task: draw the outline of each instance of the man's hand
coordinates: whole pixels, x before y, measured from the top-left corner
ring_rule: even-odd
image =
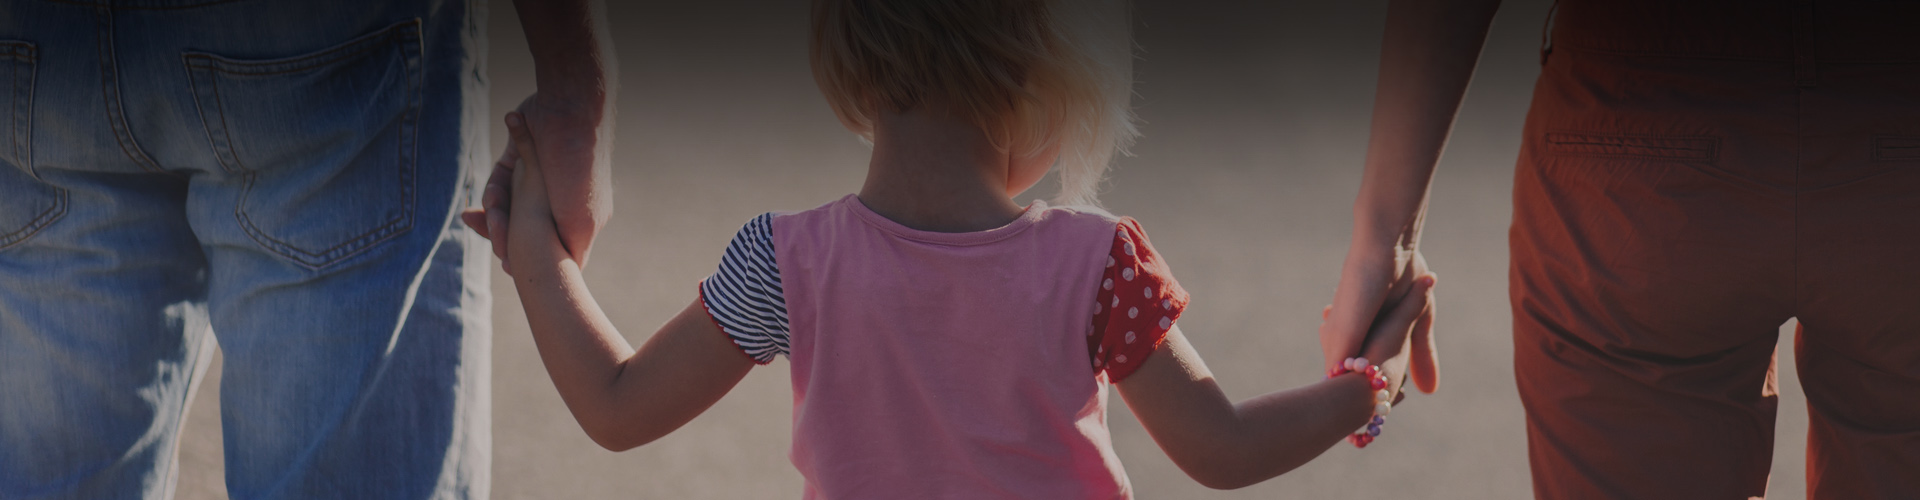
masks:
[[[555,201],[552,209],[560,236],[574,259],[584,267],[593,240],[612,212],[610,169],[605,158],[596,150],[603,150],[599,113],[582,108],[591,104],[561,98],[543,99],[541,93],[527,97],[513,113],[521,117],[534,143],[540,144],[538,156],[543,167],[548,198]],[[504,262],[508,261],[508,223],[513,190],[513,174],[522,152],[517,142],[511,141],[495,164],[482,197],[481,208],[468,210],[462,214],[463,221],[492,242],[495,255]]]
[[[616,59],[605,27],[604,5],[598,0],[519,0],[514,3],[533,56],[537,92],[523,101],[515,111],[522,117],[533,141],[540,145],[538,153],[560,238],[578,264],[585,266],[593,240],[612,213],[610,152],[612,107],[618,85]],[[462,213],[463,221],[493,242],[495,255],[507,261],[506,211],[512,197],[512,170],[523,151],[510,144],[495,166],[483,195],[482,208]]]

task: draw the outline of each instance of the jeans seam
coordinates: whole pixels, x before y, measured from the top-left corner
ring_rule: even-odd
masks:
[[[398,37],[404,41],[420,39],[418,18],[408,22],[403,22],[319,52],[282,59],[258,61],[243,61],[231,59],[212,54],[195,52],[184,55],[189,66],[229,74],[258,75],[271,75],[306,70],[380,49],[390,39]],[[250,68],[277,68],[272,70],[246,71]]]
[[[1558,131],[1549,131],[1543,135],[1548,155],[1615,157],[1665,161],[1718,163],[1719,138],[1708,136],[1679,136],[1594,133],[1562,130]],[[1632,146],[1623,143],[1627,140],[1649,140],[1694,141],[1704,143],[1704,147],[1644,146]],[[1675,154],[1643,154],[1624,152],[1633,148],[1664,151],[1679,151],[1695,153],[1695,155]],[[1590,145],[1616,151],[1591,152],[1587,151],[1569,151],[1564,145]],[[1622,139],[1623,144],[1579,139]]]
[[[219,158],[224,166],[225,160],[230,159],[232,163],[232,169],[239,172],[250,174],[253,170],[245,166],[234,150],[234,140],[231,133],[232,128],[224,104],[226,100],[222,96],[220,86],[217,80],[209,78],[207,84],[213,95],[214,106],[219,115],[222,135],[225,139],[225,146],[226,154],[224,158]]]
[[[238,164],[237,157],[231,161],[236,165],[230,165],[227,156],[222,154],[223,151],[229,151],[232,140],[230,133],[230,127],[225,124],[226,116],[224,109],[216,109],[216,113],[222,122],[221,129],[221,134],[226,140],[225,144],[230,145],[223,147],[220,143],[215,141],[211,127],[204,126],[209,122],[206,102],[202,100],[199,81],[195,74],[195,68],[190,64],[186,64],[183,55],[183,68],[186,70],[190,93],[194,100],[195,109],[203,124],[202,130],[208,141],[209,148],[214,154],[217,163],[222,169],[232,173]],[[215,94],[213,101],[215,106],[221,106],[216,83],[210,80],[206,84]]]
[[[213,0],[201,3],[185,5],[164,7],[150,6],[112,6],[102,5],[97,2],[86,2],[71,0],[42,0],[51,3],[74,5],[81,5],[118,10],[184,10],[238,2],[247,0]]]
[[[153,172],[183,177],[183,174],[168,171],[160,167],[133,139],[130,129],[125,122],[125,112],[119,89],[120,82],[115,52],[112,47],[112,13],[109,7],[97,7],[96,13],[100,21],[96,26],[96,40],[102,75],[102,94],[107,113],[106,119],[123,154],[143,169]]]
[[[20,93],[29,93],[28,106],[32,101],[30,96],[33,91],[31,81],[24,89],[15,88],[10,94],[11,101],[7,110],[10,123],[7,129],[12,155],[17,163],[28,170],[29,174],[33,175],[32,162],[22,152],[19,137],[24,131],[19,129],[26,126],[21,120]],[[18,87],[20,78],[18,74],[23,61],[27,66],[34,63],[30,48],[28,54],[20,54],[21,45],[8,43],[7,57],[18,61],[10,66],[9,85]]]
[[[1875,135],[1872,141],[1873,150],[1871,154],[1872,160],[1893,162],[1908,161],[1920,161],[1920,138],[1903,136]],[[1888,154],[1889,150],[1909,150],[1910,154],[1894,156]],[[1910,143],[1903,145],[1894,145],[1888,144],[1895,141],[1904,141]]]

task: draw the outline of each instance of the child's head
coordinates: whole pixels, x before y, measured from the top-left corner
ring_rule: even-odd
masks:
[[[875,118],[882,112],[899,112],[926,106],[938,107],[978,124],[996,143],[1032,171],[1013,173],[1037,179],[1058,155],[1062,188],[1055,201],[1062,204],[1094,204],[1096,189],[1114,152],[1127,146],[1136,133],[1128,104],[1131,78],[1119,66],[1103,64],[1089,53],[1091,28],[1067,24],[1092,20],[1084,16],[1064,15],[1060,0],[813,0],[811,58],[815,79],[837,116],[847,128],[871,141]]]

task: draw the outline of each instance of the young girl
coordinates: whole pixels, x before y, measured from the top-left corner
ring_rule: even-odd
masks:
[[[1137,222],[1091,207],[1092,193],[1112,152],[1131,135],[1125,89],[1076,45],[1049,2],[1022,0],[815,0],[811,56],[817,82],[842,122],[874,145],[866,180],[859,191],[809,211],[761,214],[740,230],[693,301],[634,353],[602,314],[556,233],[534,144],[521,117],[510,113],[507,123],[522,162],[512,187],[507,257],[543,361],[570,410],[594,441],[615,451],[647,444],[688,422],[728,392],[754,366],[787,355],[795,391],[791,459],[806,480],[805,498],[1129,498],[1130,485],[1112,449],[1105,420],[1108,384],[1114,384],[1160,447],[1196,481],[1216,489],[1248,486],[1300,466],[1345,437],[1362,447],[1376,436],[1398,388],[1408,330],[1425,307],[1430,275],[1375,327],[1364,354],[1385,366],[1351,360],[1320,383],[1231,403],[1175,324],[1189,300]],[[1042,178],[1057,161],[1063,186],[1058,207],[1037,201],[1023,208],[1012,199]]]

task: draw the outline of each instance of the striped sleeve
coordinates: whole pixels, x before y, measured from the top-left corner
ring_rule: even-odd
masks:
[[[700,284],[701,301],[710,317],[748,357],[760,364],[770,363],[776,355],[789,354],[789,330],[787,312],[771,234],[772,212],[755,217],[741,228],[726,249],[717,270]]]

